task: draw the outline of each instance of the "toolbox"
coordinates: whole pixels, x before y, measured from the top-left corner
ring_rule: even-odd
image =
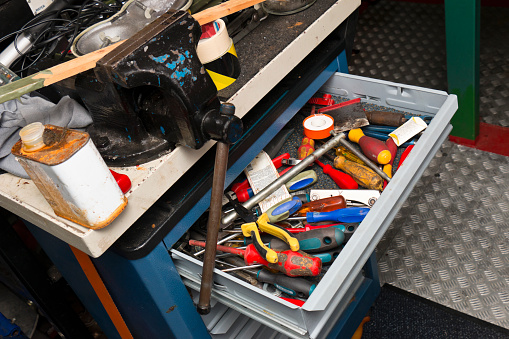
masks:
[[[233,310],[246,316],[250,319],[273,329],[287,336],[297,338],[321,338],[326,336],[353,299],[360,286],[368,279],[373,279],[363,267],[374,251],[378,243],[433,157],[449,134],[452,128],[449,122],[457,108],[457,97],[445,92],[362,77],[340,73],[336,73],[321,87],[320,92],[329,93],[345,99],[360,98],[363,103],[376,105],[417,115],[431,115],[433,119],[418,141],[402,167],[396,173],[370,211],[303,306],[299,307],[219,270],[215,270],[212,297],[215,303],[211,313],[204,318],[205,324],[216,324],[221,316],[232,315],[224,310]],[[200,290],[202,262],[173,248],[171,256],[184,284],[195,292]],[[231,322],[230,326],[224,326],[222,334],[227,334],[239,325],[235,322]]]

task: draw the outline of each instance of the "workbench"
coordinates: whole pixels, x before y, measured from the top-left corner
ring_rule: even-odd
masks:
[[[110,225],[102,230],[92,231],[55,216],[32,182],[6,174],[0,175],[0,205],[26,220],[30,230],[109,338],[129,337],[129,331],[135,338],[154,337],[206,337],[211,333],[196,311],[187,288],[194,285],[190,277],[182,278],[173,261],[169,251],[190,226],[204,213],[210,202],[214,142],[209,142],[198,151],[181,147],[157,160],[131,168],[114,168],[119,172],[129,175],[134,185],[127,195],[129,202],[125,211]],[[270,16],[236,46],[243,71],[237,82],[218,94],[236,106],[236,114],[243,119],[246,128],[243,138],[231,147],[226,185],[230,184],[326,81],[334,91],[334,85],[327,81],[339,70],[347,73],[346,57],[352,42],[359,0],[320,0],[307,10],[290,16]],[[379,82],[391,94],[394,105],[416,112],[426,112],[439,115],[422,138],[423,142],[415,148],[416,168],[408,169],[411,174],[388,187],[387,200],[369,214],[371,222],[379,223],[378,227],[366,231],[370,244],[348,254],[347,262],[333,263],[339,272],[356,272],[350,276],[343,276],[336,293],[326,297],[336,305],[327,307],[328,301],[320,300],[318,296],[328,293],[326,288],[301,311],[323,308],[331,320],[309,333],[300,328],[276,325],[263,316],[252,316],[256,324],[295,337],[350,337],[378,294],[379,286],[373,250],[394,216],[414,184],[452,128],[448,123],[454,111],[455,99],[442,92],[429,90],[422,94],[420,89]],[[90,255],[99,275],[95,277],[84,273],[83,262],[76,260],[84,253]],[[247,312],[225,298],[224,302],[232,312]],[[363,85],[363,79],[345,79],[354,86]],[[366,101],[380,101],[381,97],[363,95]],[[334,276],[327,275],[324,284],[332,285]],[[363,235],[356,232],[351,241],[360,241]],[[352,89],[352,93],[363,93]]]

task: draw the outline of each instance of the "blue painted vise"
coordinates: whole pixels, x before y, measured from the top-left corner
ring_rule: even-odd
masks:
[[[80,74],[75,81],[76,89],[83,102],[92,115],[94,123],[87,130],[106,163],[115,166],[132,166],[155,159],[181,145],[197,149],[210,139],[231,143],[235,142],[242,134],[242,121],[236,117],[219,114],[220,105],[216,87],[196,55],[196,47],[201,35],[201,26],[185,11],[168,11],[126,41],[99,61],[93,70]]]

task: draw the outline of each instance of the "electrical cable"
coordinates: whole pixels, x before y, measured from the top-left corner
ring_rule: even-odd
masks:
[[[112,16],[120,10],[124,1],[116,0],[86,0],[80,5],[71,5],[58,11],[52,11],[47,13],[43,12],[23,25],[21,29],[6,35],[0,38],[0,42],[10,39],[14,41],[13,45],[17,53],[21,55],[15,63],[10,68],[22,77],[27,75],[23,74],[38,62],[46,58],[52,58],[56,57],[62,61],[67,55],[75,37],[85,29],[94,24]],[[31,46],[24,54],[19,50],[17,44],[18,39],[23,36],[30,38]],[[59,46],[64,46],[61,51],[54,51]],[[39,31],[37,27],[41,28]]]

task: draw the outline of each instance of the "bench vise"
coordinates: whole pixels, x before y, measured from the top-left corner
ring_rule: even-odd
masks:
[[[216,87],[196,55],[196,47],[201,35],[201,26],[187,12],[170,10],[148,25],[100,60],[94,69],[80,74],[75,81],[76,89],[86,107],[92,113],[93,123],[88,129],[90,136],[107,164],[114,166],[133,166],[155,159],[181,145],[199,149],[209,138],[229,144],[238,140],[242,134],[242,121],[234,115],[223,114],[219,112],[221,104],[217,96]]]

